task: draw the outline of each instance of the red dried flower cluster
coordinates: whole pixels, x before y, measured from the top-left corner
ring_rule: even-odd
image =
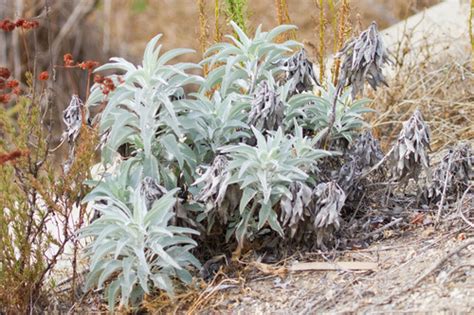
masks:
[[[85,61],[78,64],[78,65],[81,69],[86,70],[92,70],[98,66],[100,64],[96,61],[88,60]]]
[[[0,103],[8,103],[10,99],[10,94],[0,94]]]
[[[4,153],[0,153],[0,165],[1,165],[9,161],[14,160],[22,156],[26,156],[30,153],[27,150],[23,151],[19,150],[15,150],[10,152]]]
[[[7,83],[5,84],[6,88],[14,89],[15,88],[19,86],[19,82],[16,80],[10,80],[5,82]]]
[[[24,30],[28,30],[33,29],[39,27],[39,22],[37,21],[32,20],[18,19],[18,20],[14,22],[9,20],[10,19],[7,19],[0,21],[0,27],[3,31],[10,32],[14,30],[16,28],[21,28]]]
[[[68,53],[66,54],[65,54],[63,58],[65,66],[68,67],[70,67],[74,66],[74,61],[72,55],[73,54]]]
[[[9,70],[9,69],[2,67],[0,67],[0,78],[7,79],[9,78],[11,74]]]
[[[104,95],[108,95],[110,92],[114,91],[116,87],[112,79],[107,77],[104,77],[100,75],[96,75],[94,78],[94,82],[100,85],[101,90]]]
[[[24,19],[19,19],[15,22],[15,26],[18,27],[20,27],[25,30],[33,29],[39,27],[39,22],[37,21],[32,21],[34,20],[29,21]]]
[[[75,62],[72,55],[68,53],[63,56],[64,64],[64,66],[68,68],[80,68],[84,70],[92,71],[95,68],[99,66],[99,62],[91,60],[86,60],[82,62]]]
[[[45,81],[49,79],[49,75],[48,71],[44,71],[40,73],[38,77],[39,80],[41,81]]]
[[[8,68],[0,67],[0,103],[8,103],[10,100],[12,95],[19,95],[21,92],[19,85],[19,81],[12,79],[9,80],[11,74]]]

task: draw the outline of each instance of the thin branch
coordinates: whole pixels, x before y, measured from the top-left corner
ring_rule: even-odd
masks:
[[[403,220],[402,216],[401,218],[398,218],[387,224],[369,233],[365,238],[366,239],[367,239],[378,234],[379,233],[394,226],[399,223]]]
[[[52,45],[53,57],[53,61],[56,60],[59,53],[60,47],[63,41],[71,32],[76,25],[81,22],[86,14],[94,7],[95,1],[93,0],[81,0],[75,8],[64,25],[62,26],[60,31],[54,41]]]
[[[457,208],[459,216],[463,219],[462,220],[472,228],[474,228],[474,223],[473,223],[465,217],[462,210],[462,206],[465,198],[467,195],[467,194],[474,185],[472,183],[465,191],[462,196],[458,204],[458,208]]]

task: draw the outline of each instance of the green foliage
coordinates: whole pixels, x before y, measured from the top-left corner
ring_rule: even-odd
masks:
[[[140,13],[144,11],[148,8],[149,2],[148,4],[148,0],[133,0],[132,3],[132,10],[136,13]]]
[[[324,151],[314,149],[302,135],[301,128],[295,136],[284,136],[282,129],[278,129],[274,134],[264,137],[260,131],[253,127],[251,128],[257,140],[256,147],[243,144],[223,148],[223,153],[229,153],[230,161],[228,168],[233,172],[229,184],[237,183],[242,191],[239,209],[241,218],[235,227],[235,235],[241,245],[247,237],[249,219],[259,205],[257,226],[252,229],[258,231],[267,223],[283,237],[283,231],[278,221],[277,213],[273,210],[273,206],[280,201],[283,195],[290,196],[289,185],[294,182],[305,181],[310,177],[306,172],[314,169],[319,158],[329,155]]]
[[[364,106],[371,102],[367,99],[353,100],[350,95],[350,90],[348,90],[337,98],[335,121],[331,131],[331,137],[333,141],[343,138],[349,143],[352,142],[354,136],[364,127],[368,127],[367,123],[363,120],[362,114],[374,111]],[[331,102],[334,98],[335,90],[333,86],[330,86],[329,91],[322,90],[322,94],[307,110],[309,119],[309,124],[314,131],[328,129],[328,119],[331,108]]]
[[[179,120],[189,138],[192,142],[198,156],[204,157],[202,160],[206,161],[209,155],[215,155],[220,147],[229,143],[238,142],[240,138],[249,138],[248,127],[244,122],[246,118],[245,111],[249,105],[243,101],[238,101],[241,96],[232,93],[223,99],[219,93],[215,92],[210,100],[202,94],[191,94],[197,100],[188,100],[181,102],[180,106],[186,113],[179,117]]]
[[[20,153],[16,159],[0,164],[0,260],[0,313],[28,313],[41,312],[40,306],[46,299],[46,294],[51,287],[47,276],[53,271],[66,248],[70,249],[78,246],[72,239],[73,235],[81,226],[84,221],[85,206],[78,206],[77,201],[83,198],[88,189],[81,183],[89,176],[89,172],[95,157],[94,150],[96,139],[94,131],[86,127],[82,128],[76,142],[75,152],[71,157],[71,166],[66,177],[49,151],[51,137],[43,125],[44,114],[39,102],[40,96],[30,86],[27,93],[10,106],[0,108],[0,133],[2,137],[0,144],[0,156],[8,155],[10,151]],[[32,75],[26,74],[30,81]]]
[[[248,16],[247,11],[247,0],[225,0],[225,4],[226,10],[225,12],[227,16],[230,21],[235,21],[238,26],[245,32],[247,31],[247,20]]]
[[[201,87],[201,93],[209,92],[215,90],[219,84],[219,93],[224,97],[228,94],[233,93],[242,94],[242,92],[251,95],[260,81],[274,75],[280,70],[278,66],[278,61],[285,57],[284,53],[291,53],[293,49],[302,46],[298,42],[290,40],[280,44],[275,42],[277,36],[282,33],[296,28],[295,26],[289,25],[281,25],[268,32],[262,32],[261,26],[258,27],[253,38],[249,38],[241,28],[235,22],[230,22],[238,38],[230,35],[226,35],[232,43],[223,42],[216,44],[209,48],[205,55],[205,59],[200,63],[209,65],[212,70]]]
[[[91,201],[91,205],[103,215],[81,231],[82,237],[92,237],[96,240],[89,245],[86,251],[91,258],[87,287],[96,286],[101,289],[104,284],[112,275],[116,274],[113,280],[107,284],[106,294],[109,305],[113,311],[116,297],[120,293],[120,306],[128,306],[130,299],[133,305],[140,301],[144,293],[150,293],[151,286],[165,290],[169,293],[173,292],[172,278],[175,277],[187,283],[191,282],[191,274],[184,268],[190,264],[200,267],[199,263],[188,251],[198,244],[184,234],[198,234],[194,230],[182,227],[170,226],[169,222],[174,215],[172,209],[176,202],[175,194],[177,189],[169,192],[159,199],[154,201],[151,209],[147,211],[146,200],[140,187],[135,188],[127,187],[128,177],[119,172],[117,176],[107,180],[108,185],[103,185],[90,194],[84,201]],[[119,196],[123,191],[124,187],[128,188],[126,196]]]
[[[100,131],[105,137],[103,145],[102,158],[104,163],[110,163],[113,157],[121,146],[129,145],[133,154],[130,158],[134,160],[138,168],[136,171],[158,179],[163,176],[168,186],[176,186],[177,178],[172,176],[173,172],[171,161],[178,160],[180,167],[184,167],[185,162],[190,168],[190,173],[196,162],[192,152],[185,144],[177,142],[184,134],[180,123],[177,118],[173,98],[181,93],[186,84],[199,83],[202,79],[197,76],[185,74],[186,70],[198,68],[196,64],[186,63],[181,63],[170,66],[165,64],[177,56],[194,51],[187,49],[177,49],[171,50],[160,56],[161,45],[155,46],[162,35],[158,35],[150,41],[145,50],[142,66],[136,66],[121,58],[112,58],[112,62],[99,67],[97,71],[113,69],[123,71],[123,83],[119,82],[117,76],[112,76],[118,86],[107,100],[107,106],[101,115],[100,122]],[[99,85],[95,85],[92,89],[91,95],[87,103],[88,107],[102,103],[103,96]],[[160,141],[156,141],[156,135],[163,135]]]
[[[100,181],[84,201],[101,213],[102,217],[83,230],[83,236],[93,237],[88,250],[92,258],[88,284],[106,288],[110,308],[115,305],[116,296],[120,296],[120,304],[126,306],[154,288],[172,291],[172,278],[189,281],[189,273],[182,267],[199,264],[189,251],[197,244],[185,235],[201,233],[200,240],[205,242],[209,232],[220,231],[227,241],[241,248],[246,240],[257,238],[271,229],[283,237],[289,231],[294,234],[305,217],[309,217],[310,231],[322,240],[324,232],[339,228],[339,214],[345,199],[344,193],[334,180],[325,185],[317,166],[334,153],[320,149],[319,136],[329,127],[328,118],[335,91],[333,87],[317,96],[311,92],[316,82],[311,64],[301,47],[297,41],[276,42],[278,35],[296,28],[290,25],[282,25],[264,33],[259,26],[252,38],[239,23],[230,22],[237,36],[226,36],[230,41],[216,44],[208,50],[200,64],[210,70],[206,79],[186,72],[200,66],[188,63],[166,64],[173,58],[190,50],[178,49],[159,56],[158,35],[147,45],[141,67],[120,58],[111,58],[112,62],[97,69],[119,71],[110,77],[117,87],[104,97],[98,84],[94,86],[87,105],[107,104],[99,119],[102,136],[102,164],[114,166],[112,173],[101,174],[105,179]],[[336,120],[331,133],[331,142],[343,138],[349,140],[363,125],[364,101],[354,101],[345,93],[337,103]],[[146,182],[155,188],[145,193],[142,188]],[[161,213],[160,220],[146,220],[156,213]],[[293,212],[294,202],[302,205]],[[184,94],[192,88],[198,92]],[[126,145],[129,152],[121,150]]]

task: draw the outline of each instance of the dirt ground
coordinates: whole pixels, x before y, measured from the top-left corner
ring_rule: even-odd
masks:
[[[427,312],[474,313],[474,258],[473,229],[468,230],[454,213],[443,227],[435,229],[428,213],[424,220],[427,224],[412,224],[410,228],[402,232],[394,230],[385,230],[381,239],[365,249],[348,251],[335,253],[337,261],[376,262],[378,269],[371,271],[317,271],[291,272],[285,276],[267,275],[257,272],[250,280],[224,279],[206,290],[217,290],[210,299],[203,301],[206,305],[200,312],[204,314],[218,312],[238,314],[272,314],[345,313],[349,312],[366,313],[410,313]],[[316,253],[307,253],[300,257],[294,256],[286,261],[287,266],[299,261],[331,261],[330,254]],[[470,200],[466,205],[469,214],[474,214],[472,194]],[[472,244],[458,251],[459,247],[468,244]]]

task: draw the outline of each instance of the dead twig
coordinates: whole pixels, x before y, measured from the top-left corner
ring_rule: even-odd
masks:
[[[467,195],[467,194],[473,186],[473,184],[471,184],[465,191],[462,196],[458,204],[457,210],[459,215],[465,223],[469,225],[472,228],[474,228],[474,223],[473,223],[465,217],[462,211],[462,205],[464,200]]]
[[[325,270],[323,271],[330,270],[376,270],[378,267],[378,263],[368,262],[348,261],[342,262],[316,262],[298,263],[290,267],[288,270],[292,272],[297,271],[320,271]]]
[[[75,8],[64,25],[62,27],[58,35],[54,40],[52,45],[53,57],[53,61],[56,61],[59,53],[60,47],[64,40],[71,32],[77,24],[84,20],[84,17],[90,12],[94,5],[96,1],[88,0],[81,0]]]
[[[379,228],[374,231],[370,232],[364,239],[365,240],[371,237],[376,235],[381,232],[392,227],[393,226],[397,224],[403,220],[402,216],[401,218],[398,218],[387,224]]]

